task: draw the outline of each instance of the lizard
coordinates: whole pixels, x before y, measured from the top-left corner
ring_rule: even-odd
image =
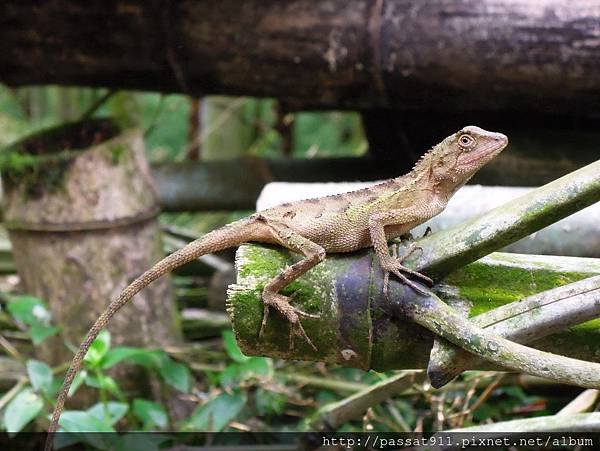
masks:
[[[304,256],[302,260],[289,266],[265,285],[262,294],[264,309],[259,338],[265,327],[272,307],[290,323],[289,347],[293,347],[294,335],[300,335],[310,346],[315,347],[301,325],[300,317],[316,317],[295,307],[279,291],[326,258],[327,253],[346,253],[373,246],[385,275],[384,292],[391,273],[418,292],[427,295],[426,291],[408,278],[414,276],[432,285],[431,278],[403,266],[406,255],[399,258],[390,255],[387,240],[404,235],[415,227],[443,211],[452,195],[480,169],[506,147],[508,140],[504,134],[487,131],[475,126],[467,126],[446,138],[423,155],[409,173],[356,191],[284,204],[256,213],[210,232],[161,260],[131,283],[118,297],[112,301],[92,326],[73,359],[57,398],[48,433],[45,450],[52,448],[52,436],[58,427],[58,422],[72,382],[92,342],[113,316],[138,292],[153,281],[174,269],[203,255],[250,242],[256,242],[279,245]]]

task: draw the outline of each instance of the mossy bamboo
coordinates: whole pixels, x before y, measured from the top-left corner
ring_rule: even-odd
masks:
[[[543,292],[483,313],[470,319],[474,324],[500,336],[519,343],[528,343],[600,316],[600,276],[596,276]],[[428,370],[433,387],[439,387],[447,383],[467,368],[474,366],[475,356],[443,340],[436,339],[430,358]]]
[[[262,314],[261,290],[265,283],[285,266],[292,264],[301,257],[278,248],[247,244],[239,249],[237,257],[238,282],[230,288],[229,310],[232,315],[232,324],[242,350],[247,354],[332,362],[347,366],[378,370],[423,368],[427,365],[434,335],[404,318],[382,294],[382,277],[375,255],[370,251],[349,255],[332,255],[288,288],[287,294],[296,293],[293,303],[303,310],[320,314],[320,319],[303,319],[303,325],[318,348],[317,353],[300,341],[292,352],[287,347],[288,324],[274,312],[270,316],[264,336],[259,341],[258,336]],[[473,316],[546,290],[600,274],[600,259],[494,253],[451,274],[435,289],[439,295],[447,299],[451,292]],[[600,341],[597,337],[598,319],[536,341],[533,345],[538,349],[548,350],[576,358],[597,361],[600,354]],[[394,278],[390,278],[390,300],[400,300],[410,291]],[[487,369],[496,367],[478,362],[469,369]]]

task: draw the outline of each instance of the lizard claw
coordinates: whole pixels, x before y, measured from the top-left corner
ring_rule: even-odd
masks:
[[[421,279],[429,284],[433,285],[432,279],[420,273],[410,269],[402,265],[402,259],[398,259],[390,256],[389,259],[381,260],[381,266],[384,272],[384,284],[383,289],[384,297],[388,295],[389,274],[392,273],[397,277],[405,284],[409,286],[420,294],[425,296],[430,295],[428,291],[422,288],[406,277],[405,273]]]
[[[294,312],[299,316],[305,317],[306,318],[319,319],[320,317],[320,315],[316,314],[311,314],[299,309],[295,307],[293,307]]]
[[[264,306],[263,317],[259,334],[259,340],[263,336],[266,326],[269,313],[269,307],[272,306],[286,318],[290,324],[289,345],[290,352],[294,349],[294,335],[298,335],[304,339],[314,351],[318,351],[316,347],[306,333],[299,319],[300,316],[310,318],[319,318],[319,315],[307,313],[291,305],[288,301],[294,296],[287,297],[278,293],[263,292],[263,300]]]
[[[291,328],[289,338],[289,350],[293,352],[294,346],[294,341],[293,336],[298,335],[304,339],[316,353],[318,350],[306,333],[300,321],[297,321],[295,324],[291,322]]]

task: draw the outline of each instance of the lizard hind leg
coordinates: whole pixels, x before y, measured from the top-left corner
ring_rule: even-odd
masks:
[[[265,218],[265,222],[269,225],[282,246],[299,253],[303,254],[305,258],[284,269],[280,274],[275,277],[264,287],[262,297],[264,305],[263,317],[259,333],[259,338],[263,336],[267,324],[270,306],[274,308],[290,323],[289,344],[289,351],[294,349],[294,335],[302,337],[316,352],[318,350],[306,333],[300,321],[300,317],[316,318],[320,316],[305,312],[289,303],[293,296],[289,297],[281,294],[281,290],[293,281],[324,260],[326,254],[324,248],[304,237],[292,229],[282,224]]]

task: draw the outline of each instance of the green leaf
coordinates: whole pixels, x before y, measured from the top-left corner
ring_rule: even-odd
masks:
[[[52,390],[53,376],[51,368],[46,363],[32,359],[27,361],[26,366],[29,379],[31,384],[36,391],[40,391],[47,394],[51,394]]]
[[[116,432],[113,428],[105,423],[94,415],[84,411],[66,411],[62,413],[59,424],[66,432]]]
[[[62,428],[61,432],[67,432],[70,434],[57,434],[54,439],[55,448],[72,445],[73,443],[82,442],[91,445],[93,449],[112,450],[112,443],[118,436],[115,434],[97,434],[100,432],[116,432],[113,428],[105,424],[99,419],[87,412],[83,411],[66,411],[62,413],[59,424]],[[86,449],[88,448],[77,447],[74,449]]]
[[[99,364],[102,369],[108,369],[124,360],[130,361],[134,363],[138,363],[147,359],[152,364],[159,365],[160,361],[160,357],[157,356],[156,351],[133,347],[116,347],[111,349],[104,355]]]
[[[50,326],[35,324],[30,327],[28,333],[32,340],[33,344],[37,346],[41,343],[47,338],[56,334],[62,329],[56,326]]]
[[[477,409],[472,413],[474,419],[478,421],[482,421],[488,419],[495,418],[502,413],[498,407],[485,403],[479,405]]]
[[[262,388],[258,388],[255,393],[255,403],[257,412],[261,415],[280,415],[284,411],[287,399],[287,395]]]
[[[106,330],[104,330],[99,333],[98,337],[94,340],[89,349],[84,359],[87,364],[92,367],[97,367],[104,356],[110,348],[110,333]]]
[[[69,387],[68,396],[71,397],[76,392],[86,379],[88,375],[88,374],[87,370],[83,369],[78,372],[74,378],[70,388]]]
[[[247,357],[247,360],[241,364],[231,364],[227,366],[225,370],[221,372],[219,380],[220,385],[224,387],[229,387],[237,385],[242,381],[257,377],[268,377],[272,376],[272,365],[270,359],[259,357]]]
[[[270,359],[262,357],[250,357],[248,361],[241,365],[241,372],[244,379],[247,379],[253,377],[270,377],[272,374],[272,367]]]
[[[118,422],[127,412],[129,408],[128,404],[119,402],[110,401],[105,404],[103,403],[98,403],[86,410],[86,412],[108,425],[112,426]]]
[[[159,350],[144,350],[145,352],[129,356],[128,359],[131,362],[145,367],[151,369],[159,369],[165,359],[169,358],[167,354],[163,351]]]
[[[153,426],[157,426],[160,428],[165,428],[168,423],[168,417],[164,408],[160,404],[144,399],[138,398],[133,400],[133,412],[135,416],[141,420],[147,430]]]
[[[21,431],[24,427],[42,411],[43,406],[43,402],[40,396],[34,392],[32,388],[26,388],[16,395],[10,403],[8,404],[4,413],[4,422],[7,433],[15,433]]]
[[[27,325],[48,324],[50,318],[50,314],[44,303],[41,299],[31,296],[27,296],[15,296],[7,303],[7,309],[12,316],[17,320]]]
[[[247,400],[245,392],[238,389],[231,394],[227,393],[223,393],[197,408],[183,427],[183,431],[195,431],[200,430],[208,432],[218,432],[224,429],[241,411]]]
[[[120,399],[123,396],[117,383],[112,377],[100,373],[95,375],[90,375],[85,378],[86,385],[99,389],[108,391]]]
[[[236,362],[241,363],[246,362],[249,358],[242,353],[236,342],[233,332],[228,330],[222,332],[222,335],[225,349],[230,358]]]
[[[500,392],[503,393],[507,394],[507,395],[515,398],[524,403],[528,401],[528,397],[521,387],[517,386],[508,386],[504,387],[500,387]]]
[[[219,382],[222,387],[229,387],[238,385],[242,381],[241,369],[241,365],[237,364],[230,364],[220,373],[219,378]]]
[[[163,360],[159,369],[159,373],[165,382],[181,392],[187,393],[189,389],[191,377],[188,367],[181,363],[176,362],[168,357]]]

